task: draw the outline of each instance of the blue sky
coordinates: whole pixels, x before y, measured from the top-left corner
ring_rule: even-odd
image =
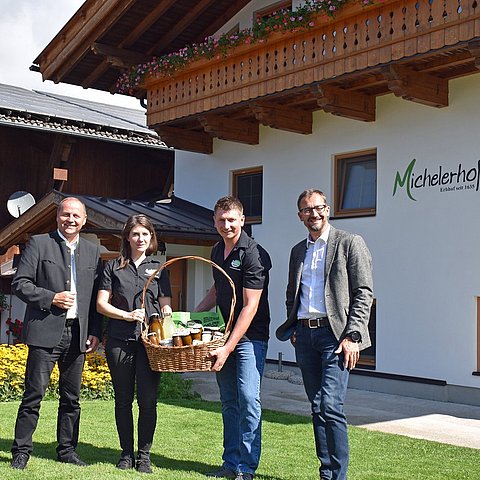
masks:
[[[0,83],[8,84],[31,89],[50,92],[133,108],[140,108],[138,100],[126,97],[118,94],[112,95],[108,93],[65,84],[55,84],[50,81],[43,82],[40,73],[30,71],[29,68],[33,61],[41,52],[79,8],[83,4],[83,0],[0,0],[0,36],[2,40],[0,44]]]

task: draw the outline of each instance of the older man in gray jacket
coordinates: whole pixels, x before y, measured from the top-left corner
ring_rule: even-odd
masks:
[[[298,216],[309,232],[308,237],[293,247],[290,257],[288,285],[286,295],[287,321],[276,330],[277,337],[283,341],[290,339],[295,347],[297,363],[301,369],[305,390],[311,403],[316,452],[320,462],[320,479],[331,480],[346,480],[349,451],[348,446],[347,423],[343,408],[350,370],[354,368],[358,360],[360,351],[371,345],[368,329],[368,324],[373,295],[372,269],[370,253],[364,241],[360,236],[336,229],[329,224],[330,209],[325,196],[320,190],[310,189],[303,192],[298,199]]]

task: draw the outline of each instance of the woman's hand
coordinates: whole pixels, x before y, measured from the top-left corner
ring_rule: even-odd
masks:
[[[164,317],[165,316],[172,315],[172,309],[170,305],[165,305],[161,307],[161,311]]]
[[[130,312],[125,312],[126,314],[124,320],[131,322],[142,322],[145,318],[145,309],[143,308],[139,308],[141,309],[137,309]]]

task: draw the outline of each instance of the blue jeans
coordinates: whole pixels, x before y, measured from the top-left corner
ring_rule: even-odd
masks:
[[[242,341],[238,343],[234,351],[230,354],[221,371],[216,374],[222,405],[222,414],[224,439],[223,444],[224,450],[222,458],[224,467],[236,472],[249,473],[254,474],[258,466],[261,452],[261,406],[260,389],[267,349],[267,341]]]
[[[312,329],[300,325],[296,332],[296,340],[295,347],[297,363],[301,370],[305,389],[311,405],[317,457],[321,461],[320,474],[321,479],[336,480],[345,480],[347,476],[348,460],[349,455],[347,425],[346,417],[343,408],[348,384],[349,372],[343,365],[343,354],[334,354],[340,343],[328,327]]]

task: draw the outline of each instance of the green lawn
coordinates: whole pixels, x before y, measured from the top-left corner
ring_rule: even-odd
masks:
[[[55,462],[56,401],[43,401],[38,429],[34,437],[35,451],[25,471],[15,471],[10,468],[10,449],[18,402],[0,403],[0,480],[30,479],[35,480],[66,479],[99,480],[145,478],[158,478],[167,480],[202,479],[204,473],[219,465],[221,456],[222,430],[219,404],[197,400],[177,400],[159,404],[159,416],[155,442],[152,452],[152,460],[156,467],[152,476],[145,476],[134,471],[120,472],[114,466],[120,455],[113,414],[113,401],[83,401],[80,443],[78,450],[81,457],[93,465],[81,468]],[[375,480],[379,479],[400,480],[480,480],[480,459],[478,450],[457,447],[399,436],[368,431],[362,428],[350,427],[351,458],[349,480]],[[257,478],[261,480],[318,480],[318,465],[314,453],[312,429],[309,418],[265,410],[263,428],[263,451]]]

